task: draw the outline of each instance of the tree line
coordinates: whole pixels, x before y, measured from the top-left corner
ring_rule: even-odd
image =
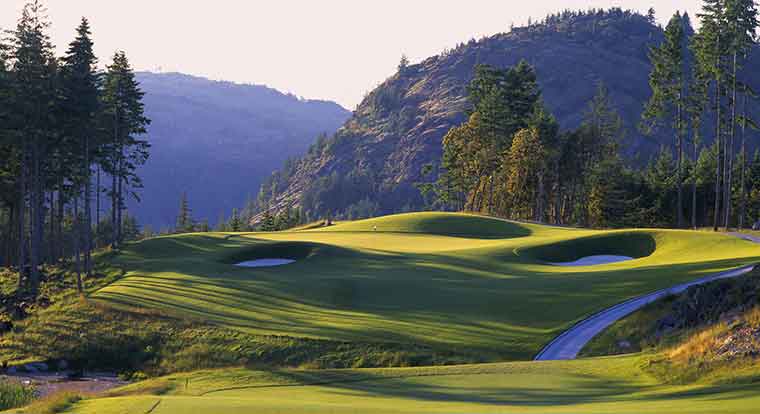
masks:
[[[260,207],[261,200],[249,197],[243,209],[233,208],[228,218],[222,211],[213,229],[207,219],[197,219],[193,217],[187,193],[183,192],[181,196],[175,225],[173,230],[163,229],[160,234],[173,234],[214,232],[224,232],[283,231],[307,223],[307,218],[300,208],[285,208],[274,214],[272,209]],[[142,239],[155,236],[147,225],[141,234]],[[263,210],[260,220],[254,224],[254,218]]]
[[[525,61],[505,70],[484,65],[477,66],[467,91],[471,109],[466,122],[450,130],[443,140],[443,155],[437,182],[418,185],[431,208],[471,211],[518,219],[559,224],[602,227],[647,226],[684,227],[689,216],[692,226],[743,227],[749,220],[758,218],[757,166],[760,156],[748,157],[747,143],[751,128],[758,129],[750,113],[756,93],[746,81],[744,66],[756,44],[757,10],[752,0],[707,0],[700,15],[700,32],[693,31],[688,15],[676,13],[666,27],[663,43],[652,46],[649,55],[652,66],[650,77],[651,97],[644,107],[640,128],[646,133],[663,139],[661,152],[642,168],[625,163],[620,154],[625,145],[625,129],[604,86],[600,84],[595,98],[589,103],[582,125],[576,130],[562,131],[543,103],[535,69]],[[691,203],[685,203],[685,185],[691,186]],[[712,145],[705,145],[706,134],[712,134]]]
[[[39,0],[31,0],[24,6],[16,28],[8,31],[0,44],[0,210],[0,228],[3,236],[0,245],[2,265],[19,269],[19,290],[37,295],[43,266],[64,261],[74,263],[78,289],[82,289],[82,275],[93,273],[92,252],[98,246],[110,245],[116,248],[136,231],[136,222],[126,214],[125,200],[129,196],[137,197],[135,190],[142,186],[136,171],[148,159],[150,144],[143,138],[149,121],[144,114],[143,95],[125,53],[118,50],[104,72],[98,69],[89,22],[83,18],[63,57],[57,57],[48,34],[50,24],[44,7]],[[101,216],[107,204],[111,214]]]

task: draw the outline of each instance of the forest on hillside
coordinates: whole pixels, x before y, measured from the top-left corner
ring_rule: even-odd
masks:
[[[473,109],[466,123],[453,129],[444,137],[440,179],[424,190],[435,193],[431,202],[439,208],[451,208],[539,222],[597,227],[684,227],[688,221],[693,228],[710,224],[715,229],[741,227],[760,217],[760,152],[749,159],[747,152],[748,128],[758,129],[747,103],[757,97],[755,91],[760,85],[752,85],[744,74],[743,68],[754,45],[758,23],[755,1],[706,2],[700,15],[700,31],[695,33],[688,16],[676,13],[667,24],[663,41],[649,50],[651,69],[649,76],[651,95],[645,106],[639,128],[648,135],[664,131],[672,133],[673,145],[664,147],[657,158],[643,169],[632,168],[623,162],[618,149],[624,138],[621,120],[602,86],[586,112],[584,121],[579,129],[561,133],[553,116],[544,108],[533,68],[525,62],[505,71],[479,65],[469,88],[469,100]],[[705,146],[702,134],[709,111],[715,120],[713,145]]]
[[[504,34],[465,43],[416,65],[402,60],[398,72],[369,94],[343,129],[333,136],[320,138],[302,159],[286,164],[261,187],[254,224],[281,211],[298,208],[311,220],[330,217],[351,219],[421,209],[468,210],[507,217],[575,225],[606,227],[634,226],[744,226],[758,217],[756,138],[758,71],[755,4],[748,1],[723,2],[707,1],[697,16],[699,31],[694,30],[690,16],[678,13],[664,29],[656,26],[654,9],[645,15],[619,9],[562,12]],[[550,132],[542,137],[521,134],[518,147],[512,147],[517,133],[533,127],[537,107],[551,122]],[[513,71],[531,72],[528,80],[510,78]],[[610,123],[602,127],[596,123],[600,115]],[[525,64],[513,59],[525,55]],[[525,96],[515,88],[526,88]]]

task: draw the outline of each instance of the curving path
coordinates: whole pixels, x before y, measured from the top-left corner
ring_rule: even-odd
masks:
[[[745,274],[754,269],[755,265],[751,265],[712,275],[635,298],[629,300],[602,311],[578,323],[557,337],[550,343],[536,356],[534,360],[564,360],[575,359],[586,344],[605,329],[617,321],[649,304],[670,294],[678,294],[693,286],[711,282],[716,280],[737,277]]]

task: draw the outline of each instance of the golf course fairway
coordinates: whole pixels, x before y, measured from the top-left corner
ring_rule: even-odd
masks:
[[[89,414],[292,413],[503,413],[750,413],[760,405],[757,385],[669,384],[658,379],[645,367],[653,361],[646,355],[560,361],[529,362],[544,345],[577,322],[601,310],[631,298],[722,271],[760,262],[760,247],[752,242],[716,233],[653,229],[604,231],[563,228],[518,223],[472,215],[445,213],[414,213],[346,223],[319,229],[271,233],[204,233],[159,237],[131,244],[111,260],[125,272],[117,281],[89,294],[92,300],[113,307],[142,307],[198,319],[249,334],[353,342],[422,345],[437,351],[474,354],[482,364],[401,368],[346,369],[274,369],[236,368],[182,373],[135,383],[101,398],[84,400],[72,405],[70,412]],[[633,258],[622,262],[585,266],[557,266],[553,264],[606,255]],[[238,263],[272,259],[293,261],[283,266],[245,268]]]
[[[673,386],[662,385],[640,369],[644,359],[636,356],[567,361],[499,363],[448,367],[310,371],[300,370],[267,372],[233,369],[179,374],[151,382],[166,382],[170,391],[162,395],[139,395],[140,388],[151,383],[133,385],[121,390],[126,396],[86,400],[74,406],[73,412],[85,414],[186,414],[237,413],[273,414],[278,413],[363,413],[716,413],[755,413],[760,401],[757,385],[709,386],[705,385]]]
[[[485,361],[530,360],[541,348],[576,321],[627,299],[734,267],[760,262],[760,247],[748,241],[720,234],[671,230],[592,231],[521,224],[471,215],[439,213],[413,213],[347,223],[322,229],[296,232],[232,234],[213,233],[160,237],[129,245],[116,260],[127,272],[123,278],[91,295],[92,299],[114,306],[141,306],[198,318],[253,334],[317,338],[345,341],[416,343],[437,348],[477,352]],[[597,266],[568,267],[554,266],[549,262],[566,262],[593,255],[626,255],[636,260]],[[296,262],[279,267],[241,268],[236,263],[265,258],[290,258]]]

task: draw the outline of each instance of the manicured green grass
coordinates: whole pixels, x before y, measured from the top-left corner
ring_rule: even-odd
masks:
[[[100,284],[93,280],[88,302],[62,301],[34,316],[0,341],[0,350],[17,353],[14,359],[30,357],[22,347],[35,337],[42,356],[68,343],[72,354],[87,344],[98,344],[87,353],[109,356],[136,344],[135,353],[168,365],[163,372],[214,366],[275,360],[263,370],[251,367],[189,372],[132,384],[103,398],[78,401],[68,412],[95,414],[330,413],[644,413],[754,413],[760,404],[760,385],[698,382],[683,386],[664,383],[662,372],[670,367],[661,355],[638,355],[557,362],[507,362],[473,365],[341,370],[278,369],[271,366],[311,366],[315,361],[306,357],[292,365],[294,354],[336,355],[335,360],[357,366],[445,364],[465,355],[478,355],[484,361],[529,359],[552,338],[577,320],[628,298],[732,267],[760,262],[760,246],[717,233],[664,230],[591,231],[522,224],[463,214],[417,213],[342,224],[326,228],[274,233],[225,234],[217,233],[159,237],[130,245],[119,254],[105,259],[107,269],[125,269],[124,277],[115,271]],[[557,267],[546,262],[569,261],[594,254],[620,254],[637,258],[631,261],[592,267]],[[297,263],[276,268],[237,268],[233,263],[262,258],[293,258]],[[71,340],[92,325],[106,340]],[[422,360],[395,358],[419,348]],[[748,367],[745,377],[756,378],[758,369]],[[362,354],[381,362],[364,365]],[[425,353],[445,356],[432,361]],[[233,360],[213,361],[216,354]],[[180,357],[168,358],[173,349]]]
[[[197,234],[156,238],[129,246],[114,262],[128,271],[126,276],[91,295],[94,300],[113,306],[143,306],[210,321],[245,333],[330,339],[342,341],[413,343],[448,350],[464,350],[482,355],[484,360],[529,359],[554,336],[585,316],[631,297],[714,272],[760,260],[760,248],[751,243],[723,235],[700,232],[661,230],[634,230],[610,232],[569,229],[514,223],[471,215],[436,213],[416,213],[341,224],[329,228],[290,232],[238,234]],[[569,268],[549,265],[543,262],[572,260],[590,254],[625,254],[639,259],[605,266]],[[294,264],[272,268],[237,268],[231,263],[266,257],[297,258]]]
[[[359,370],[289,370],[266,372],[237,369],[181,374],[132,385],[113,393],[113,397],[82,401],[71,411],[82,414],[169,414],[254,413],[258,414],[291,413],[555,413],[754,413],[760,404],[759,385],[721,385],[700,384],[685,386],[663,385],[641,368],[648,362],[647,357],[630,356],[560,362],[521,362],[448,367]],[[158,395],[140,394],[158,388]]]

